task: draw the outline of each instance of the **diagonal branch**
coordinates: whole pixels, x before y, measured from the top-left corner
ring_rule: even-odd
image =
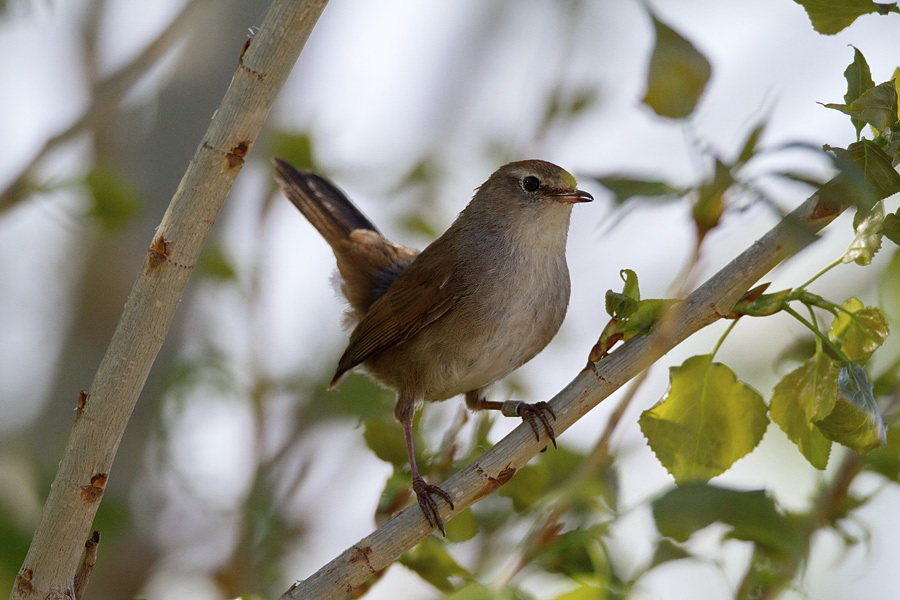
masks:
[[[835,219],[845,207],[826,201],[817,193],[786,217],[769,232],[692,293],[678,308],[678,314],[668,318],[650,335],[635,337],[605,358],[589,365],[550,402],[556,417],[553,428],[560,434],[603,400],[692,334],[724,317],[750,287],[783,260],[795,254],[816,239],[814,234]],[[280,600],[339,599],[347,596],[371,576],[389,565],[432,532],[418,506],[413,503],[374,532],[349,548],[306,580],[296,583],[282,596]],[[441,485],[453,498],[455,511],[440,503],[445,521],[495,491],[541,450],[545,444],[536,440],[530,428],[523,423],[477,459]]]
[[[271,6],[255,39],[243,50],[235,46],[235,58],[239,63],[232,81],[157,230],[113,337],[95,376],[90,392],[79,395],[72,431],[25,561],[17,576],[11,599],[74,599],[74,582],[84,544],[103,494],[118,445],[154,361],[165,338],[195,262],[228,192],[265,120],[277,94],[289,74],[327,0],[276,0]]]

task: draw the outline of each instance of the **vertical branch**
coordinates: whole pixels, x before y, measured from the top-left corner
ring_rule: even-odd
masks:
[[[118,445],[153,363],[164,340],[196,260],[228,192],[260,130],[277,95],[328,0],[274,0],[257,35],[244,50],[234,47],[239,63],[233,79],[156,232],[113,337],[93,381],[89,394],[80,395],[72,431],[30,548],[12,590],[11,599],[71,599],[83,548],[107,482]]]

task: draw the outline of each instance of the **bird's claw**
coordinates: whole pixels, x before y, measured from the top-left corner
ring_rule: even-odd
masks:
[[[418,503],[426,519],[430,526],[438,528],[446,538],[446,534],[443,520],[440,514],[436,500],[431,495],[437,495],[444,499],[449,505],[451,509],[454,509],[454,505],[448,493],[438,486],[427,483],[421,476],[413,477],[412,484],[412,488],[417,497]]]
[[[529,424],[535,434],[537,440],[539,441],[541,433],[538,424],[542,425],[554,447],[557,448],[557,444],[554,430],[547,416],[555,420],[555,413],[547,402],[541,401],[532,404],[521,402],[516,407],[516,414]]]

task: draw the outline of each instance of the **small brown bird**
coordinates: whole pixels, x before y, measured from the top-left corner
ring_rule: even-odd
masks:
[[[559,166],[537,159],[506,164],[490,176],[446,232],[421,252],[388,241],[336,186],[317,174],[300,171],[285,161],[275,157],[276,177],[287,197],[325,238],[335,254],[350,319],[356,325],[330,385],[334,386],[347,371],[361,364],[373,378],[398,392],[395,415],[404,428],[414,491],[428,523],[445,532],[435,495],[454,506],[448,493],[420,477],[413,450],[412,421],[416,407],[424,401],[440,401],[464,393],[468,408],[500,410],[505,416],[519,416],[529,423],[539,440],[543,431],[555,445],[555,435],[549,419],[556,418],[547,403],[502,402],[485,400],[485,389],[531,359],[547,345],[559,329],[567,309],[571,289],[565,251],[572,204],[594,200],[591,195],[576,188],[575,178]]]

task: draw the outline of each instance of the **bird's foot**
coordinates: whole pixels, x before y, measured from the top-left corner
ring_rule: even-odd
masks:
[[[418,503],[424,515],[430,526],[438,528],[445,537],[446,535],[443,519],[440,514],[437,503],[433,495],[441,496],[449,505],[452,510],[454,505],[448,493],[436,485],[429,484],[420,476],[414,476],[412,480],[412,488],[417,497]]]
[[[519,401],[508,401],[503,403],[502,412],[505,416],[519,416],[531,427],[538,441],[540,440],[542,427],[556,449],[557,446],[555,432],[550,422],[550,418],[555,419],[555,413],[547,402],[542,401],[531,404]]]

